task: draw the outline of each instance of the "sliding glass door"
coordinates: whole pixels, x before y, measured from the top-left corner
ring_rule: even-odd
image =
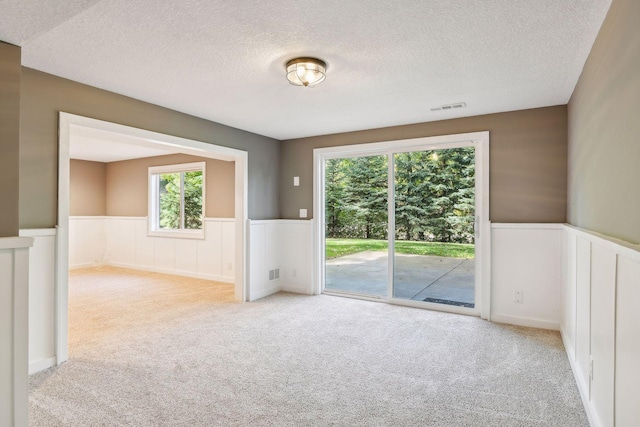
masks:
[[[392,294],[394,298],[472,308],[475,306],[475,243],[474,229],[475,213],[475,155],[473,146],[464,148],[438,149],[393,153],[394,187],[392,196],[395,202],[394,218],[393,265]]]
[[[326,254],[325,263],[325,290],[375,297],[386,297],[388,293],[388,156],[383,155],[328,159],[325,164],[325,216],[326,220],[325,241]]]
[[[323,240],[322,291],[329,293],[380,299],[418,306],[437,306],[447,310],[478,312],[480,271],[477,260],[477,226],[482,198],[479,193],[477,162],[478,147],[473,140],[445,144],[421,145],[325,156],[319,164],[322,168],[322,211],[323,225],[321,235]],[[481,207],[488,213],[488,206]]]

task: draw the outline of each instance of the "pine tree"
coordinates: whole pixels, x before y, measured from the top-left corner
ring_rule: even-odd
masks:
[[[346,200],[348,204],[348,209],[352,211],[358,222],[358,234],[367,239],[378,238],[386,238],[388,214],[387,209],[387,157],[383,155],[376,156],[358,157],[349,159],[349,171],[347,177],[348,186],[346,190]]]
[[[452,214],[448,216],[449,227],[454,233],[453,241],[464,243],[472,243],[474,240],[474,232],[473,227],[475,219],[475,161],[474,157],[475,153],[473,148],[463,148],[452,151],[451,167],[456,169],[457,183],[451,197],[454,203]]]
[[[421,225],[425,212],[422,206],[422,196],[420,189],[426,177],[422,161],[423,152],[408,152],[395,154],[395,211],[396,233],[397,239],[404,235],[404,240],[416,240],[415,232],[423,230]]]
[[[395,198],[396,238],[408,240],[421,240],[445,242],[474,242],[473,227],[475,212],[475,171],[474,148],[462,148],[418,151],[407,153],[398,153],[394,156],[395,168]],[[331,237],[379,239],[386,239],[388,218],[387,209],[387,156],[381,155],[341,159],[327,160],[325,172],[327,235]]]
[[[345,159],[330,159],[326,161],[325,170],[325,216],[327,224],[327,237],[342,237],[341,232],[344,226],[345,206],[345,191],[346,179],[344,171]]]
[[[426,151],[428,176],[426,184],[424,188],[422,202],[427,213],[424,223],[429,239],[441,242],[468,241],[473,238],[474,197],[475,193],[473,186],[475,172],[473,154],[473,148],[449,149]]]

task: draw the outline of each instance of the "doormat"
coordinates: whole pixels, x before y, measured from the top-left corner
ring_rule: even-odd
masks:
[[[469,303],[454,301],[435,298],[428,297],[423,300],[423,301],[441,304],[464,307],[469,308],[474,308],[474,303]]]

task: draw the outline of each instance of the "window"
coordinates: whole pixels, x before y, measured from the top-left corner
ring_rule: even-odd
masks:
[[[204,217],[205,183],[205,162],[152,167],[149,168],[149,235],[158,236],[166,236],[192,238],[204,238],[203,221]]]

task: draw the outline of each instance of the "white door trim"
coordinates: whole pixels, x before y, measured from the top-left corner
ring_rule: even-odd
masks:
[[[235,297],[237,301],[246,301],[247,291],[246,234],[245,229],[248,217],[248,153],[241,150],[178,137],[104,121],[62,112],[59,113],[58,206],[58,230],[56,254],[56,315],[55,340],[57,363],[60,364],[68,359],[68,301],[69,199],[70,139],[74,127],[87,127],[131,136],[144,140],[145,144],[157,144],[176,147],[183,153],[235,162],[235,222],[236,226],[235,237]]]
[[[320,294],[325,280],[324,263],[325,220],[324,205],[324,163],[326,159],[388,154],[396,152],[462,147],[472,143],[476,150],[476,187],[477,203],[476,218],[477,226],[476,243],[477,250],[476,274],[479,279],[480,289],[476,289],[476,310],[483,319],[490,320],[491,284],[491,242],[491,235],[489,213],[489,149],[490,137],[488,131],[479,132],[370,143],[330,147],[314,149],[314,219],[314,231],[313,235],[314,247],[314,277],[313,290],[314,294]],[[428,306],[446,311],[460,312],[459,308],[433,304]],[[388,298],[389,302],[408,304]]]

